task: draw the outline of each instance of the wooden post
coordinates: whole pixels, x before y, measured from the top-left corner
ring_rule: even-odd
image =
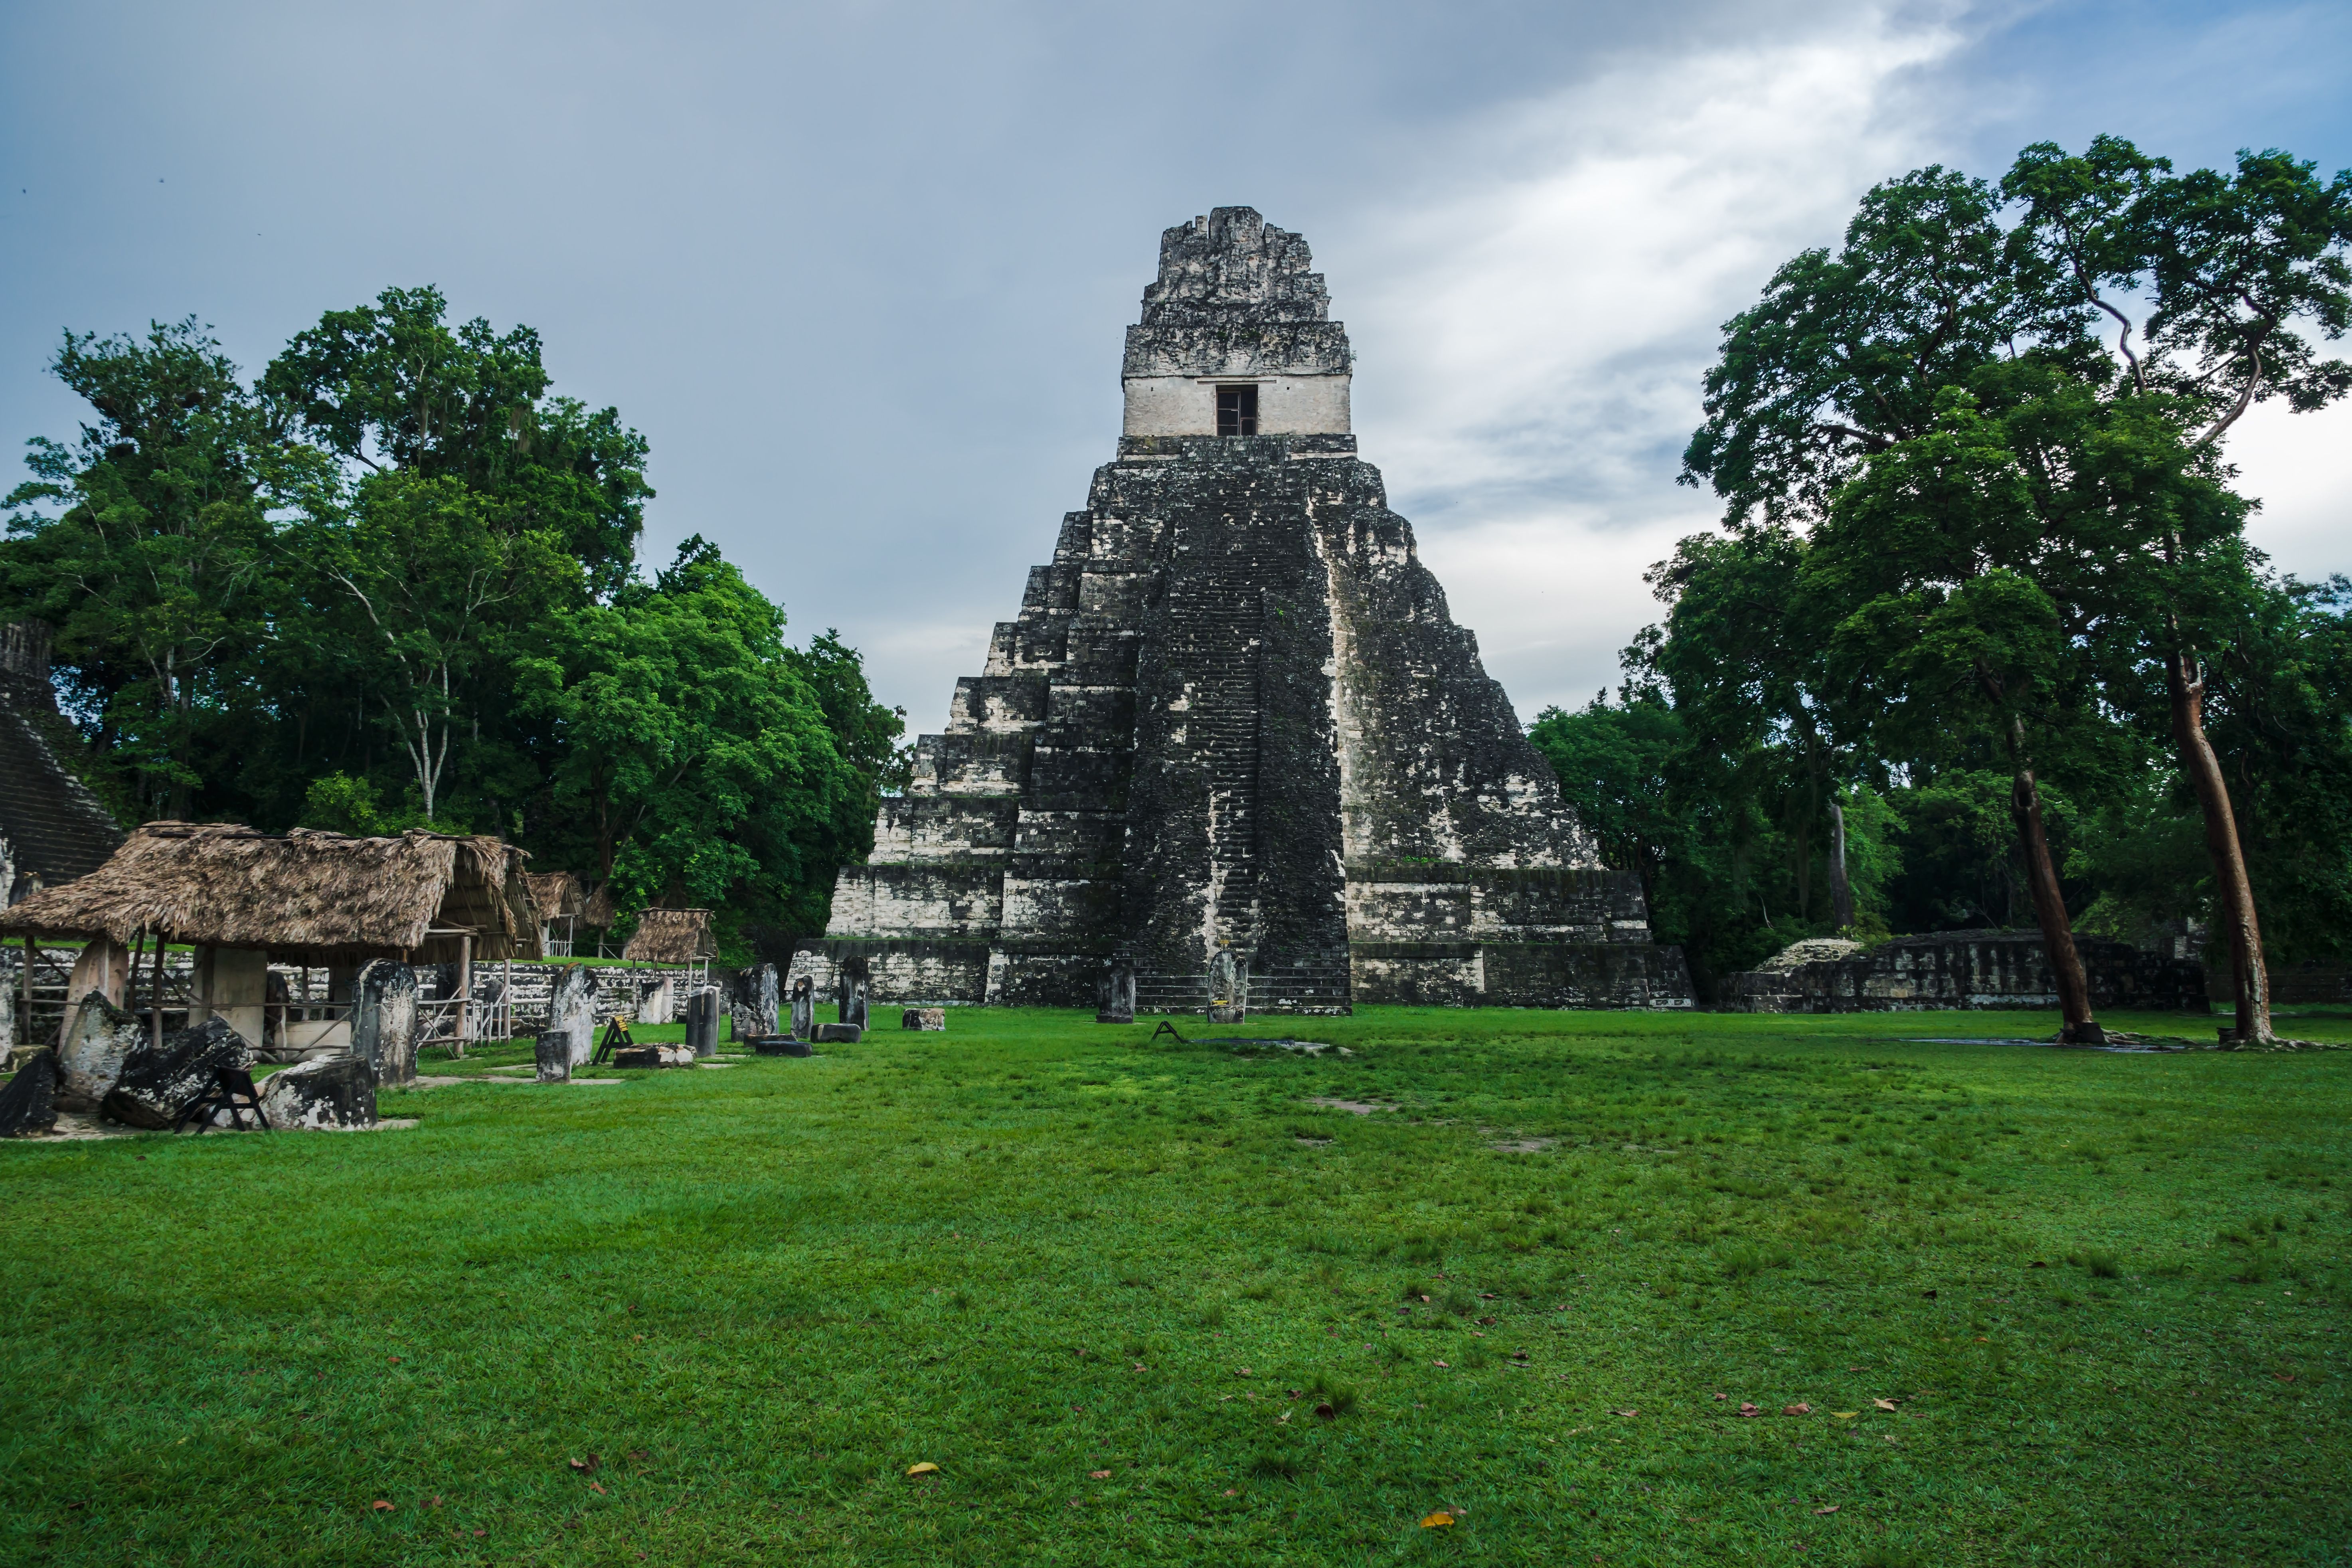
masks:
[[[154,1048],[160,1051],[162,1046],[164,958],[165,942],[163,934],[159,929],[152,935],[153,949],[151,986],[151,1041]]]
[[[514,1038],[513,1015],[512,963],[510,956],[503,961],[501,985],[501,997],[503,1017],[500,1038],[508,1040]]]
[[[24,1008],[24,1024],[20,1041],[29,1048],[33,1043],[33,966],[36,950],[34,936],[28,932],[25,938],[25,960],[21,985]]]
[[[470,1006],[471,957],[472,939],[469,931],[460,936],[460,953],[458,966],[453,1058],[464,1058]]]

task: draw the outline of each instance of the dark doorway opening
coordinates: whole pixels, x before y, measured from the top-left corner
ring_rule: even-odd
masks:
[[[1216,389],[1217,409],[1217,432],[1221,437],[1255,436],[1258,429],[1258,387],[1254,384],[1234,386],[1221,386]]]

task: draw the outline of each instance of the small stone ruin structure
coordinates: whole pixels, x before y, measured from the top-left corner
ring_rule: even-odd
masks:
[[[2046,1009],[2059,1006],[2056,986],[2038,931],[1974,930],[1896,937],[1867,949],[1856,942],[1822,939],[1794,943],[1757,970],[1727,977],[1718,1005],[1726,1011],[1769,1013],[1837,1013],[1958,1009]],[[2205,969],[2196,962],[2078,934],[2075,939],[2095,1007],[2205,1013],[2209,1008]]]
[[[1344,1013],[1355,1001],[1682,1008],[1692,1002],[1683,955],[1653,942],[1638,879],[1603,868],[1430,572],[1350,432],[1351,349],[1302,238],[1234,206],[1168,230],[1122,364],[1126,424],[1115,460],[1096,472],[1085,509],[1065,517],[1051,563],[1033,570],[1018,618],[997,625],[983,672],[958,682],[945,732],[919,737],[908,792],[883,804],[870,859],[839,873],[827,936],[801,943],[791,972],[828,987],[853,959],[869,965],[875,1000],[1098,1005],[1097,975],[1114,959],[1130,965],[1138,1009],[1200,1011],[1211,1005],[1214,963],[1228,1012]]]

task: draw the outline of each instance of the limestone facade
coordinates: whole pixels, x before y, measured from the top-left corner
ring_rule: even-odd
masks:
[[[1691,990],[1679,950],[1654,945],[1636,879],[1601,868],[1445,597],[1348,427],[1352,355],[1303,241],[1244,208],[1224,208],[1162,236],[1160,272],[1127,341],[1128,431],[1030,582],[1017,618],[996,626],[984,670],[958,683],[944,731],[919,737],[908,791],[883,804],[870,859],[839,874],[826,939],[801,943],[791,972],[828,988],[845,960],[866,960],[875,1001],[1096,1005],[1110,961],[1131,963],[1140,1011],[1201,1010],[1220,953],[1244,973],[1250,1011],[1338,1012],[1358,1002],[1687,1007]],[[1232,428],[1246,406],[1256,433]]]

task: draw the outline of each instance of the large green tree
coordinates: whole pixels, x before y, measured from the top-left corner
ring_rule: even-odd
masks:
[[[561,759],[549,780],[549,835],[612,881],[621,913],[668,900],[726,907],[736,920],[803,929],[821,924],[834,868],[870,847],[872,808],[869,777],[844,754],[844,739],[783,637],[784,616],[704,542],[694,537],[653,581],[625,583],[612,599],[554,616],[545,654],[518,661],[522,709],[549,725]],[[843,717],[871,725],[871,699]]]
[[[2241,1036],[2267,1038],[2270,1027],[2253,900],[2218,760],[2203,734],[2200,648],[2227,639],[2260,594],[2215,443],[2247,407],[2271,395],[2317,407],[2346,389],[2345,366],[2317,359],[2296,324],[2335,336],[2347,322],[2343,248],[2352,235],[2352,178],[2328,184],[2282,153],[2242,154],[2236,174],[2181,175],[2105,137],[2082,159],[2030,148],[2001,188],[1936,167],[1878,186],[1864,200],[1838,253],[1807,251],[1777,272],[1759,305],[1729,322],[1682,477],[1724,497],[1727,529],[1747,542],[1779,533],[1808,555],[1806,614],[1785,640],[1819,647],[1831,623],[1850,651],[1842,664],[1867,728],[1953,704],[1960,650],[1978,670],[1970,703],[2006,737],[2015,823],[2071,1032],[2095,1035],[2038,798],[2037,751],[2081,742],[2107,714],[2139,712],[2148,679],[2160,677],[2179,764],[2204,808],[2222,921],[2236,952]],[[1810,559],[1843,510],[1851,528],[1819,563]],[[2027,708],[2070,715],[2035,742]],[[2144,293],[2152,305],[2137,324],[2126,301]]]
[[[152,325],[143,338],[68,333],[51,363],[54,374],[86,401],[92,415],[72,444],[36,437],[26,459],[36,477],[8,496],[10,544],[0,554],[0,591],[16,615],[41,618],[57,630],[56,652],[94,717],[96,730],[146,813],[185,817],[208,770],[202,732],[208,705],[217,705],[224,674],[260,637],[275,592],[269,528],[251,461],[259,413],[219,345],[194,320]]]

